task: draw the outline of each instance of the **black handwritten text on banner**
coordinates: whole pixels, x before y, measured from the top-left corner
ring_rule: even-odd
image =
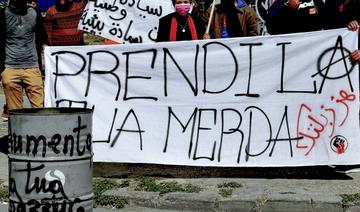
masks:
[[[89,0],[79,23],[79,29],[119,42],[132,43],[137,43],[152,42],[156,40],[159,20],[162,17],[174,11],[173,5],[170,0],[121,0],[117,1],[109,0]]]
[[[95,157],[95,161],[108,161],[217,166],[284,166],[332,164],[350,164],[359,163],[359,96],[358,67],[350,63],[347,55],[357,47],[357,34],[343,29],[329,31],[279,36],[215,40],[133,45],[72,47],[74,48],[50,47],[46,49],[46,107],[83,107],[94,108],[93,134]]]

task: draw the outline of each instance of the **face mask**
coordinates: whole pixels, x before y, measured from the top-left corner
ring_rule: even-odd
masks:
[[[182,4],[175,4],[175,9],[177,13],[181,16],[185,16],[187,15],[189,11],[191,6],[190,7],[190,3],[184,3]]]

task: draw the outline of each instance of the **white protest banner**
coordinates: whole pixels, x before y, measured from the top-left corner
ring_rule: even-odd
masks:
[[[101,0],[89,0],[79,23],[79,29],[115,41],[129,43],[137,43],[152,42],[156,40],[157,34],[157,29],[160,17],[164,16],[174,11],[174,10],[171,0]]]
[[[360,164],[359,99],[359,77],[358,66],[350,63],[347,55],[357,47],[357,33],[344,29],[336,30],[277,36],[237,38],[233,39],[175,42],[106,46],[49,47],[45,49],[46,62],[46,107],[86,107],[94,109],[93,134],[95,161],[168,164],[206,166],[294,166],[336,164]]]

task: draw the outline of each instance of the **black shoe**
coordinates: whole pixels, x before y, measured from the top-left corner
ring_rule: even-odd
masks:
[[[0,152],[4,153],[4,154],[8,155],[9,151],[9,149],[10,139],[8,135],[1,137],[0,140]]]
[[[8,112],[8,108],[6,104],[4,104],[3,108],[3,112],[1,116],[1,117],[4,122],[8,121],[8,115],[9,117]]]

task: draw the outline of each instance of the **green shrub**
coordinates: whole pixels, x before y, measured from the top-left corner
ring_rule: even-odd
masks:
[[[9,193],[8,189],[2,188],[0,188],[0,202],[8,202],[9,194]]]
[[[190,184],[186,184],[184,185],[174,181],[170,182],[161,182],[159,183],[157,182],[158,178],[152,177],[140,177],[135,179],[136,183],[135,190],[138,191],[156,192],[160,192],[160,194],[175,192],[198,193],[203,189],[195,185]]]
[[[115,189],[122,187],[128,186],[130,182],[126,181],[125,180],[122,184],[118,184],[115,180],[105,179],[94,179],[93,183],[94,201],[94,207],[104,206],[107,207],[113,207],[118,209],[123,208],[127,203],[128,205],[128,200],[122,197],[115,196],[103,195],[104,192],[108,190]]]

